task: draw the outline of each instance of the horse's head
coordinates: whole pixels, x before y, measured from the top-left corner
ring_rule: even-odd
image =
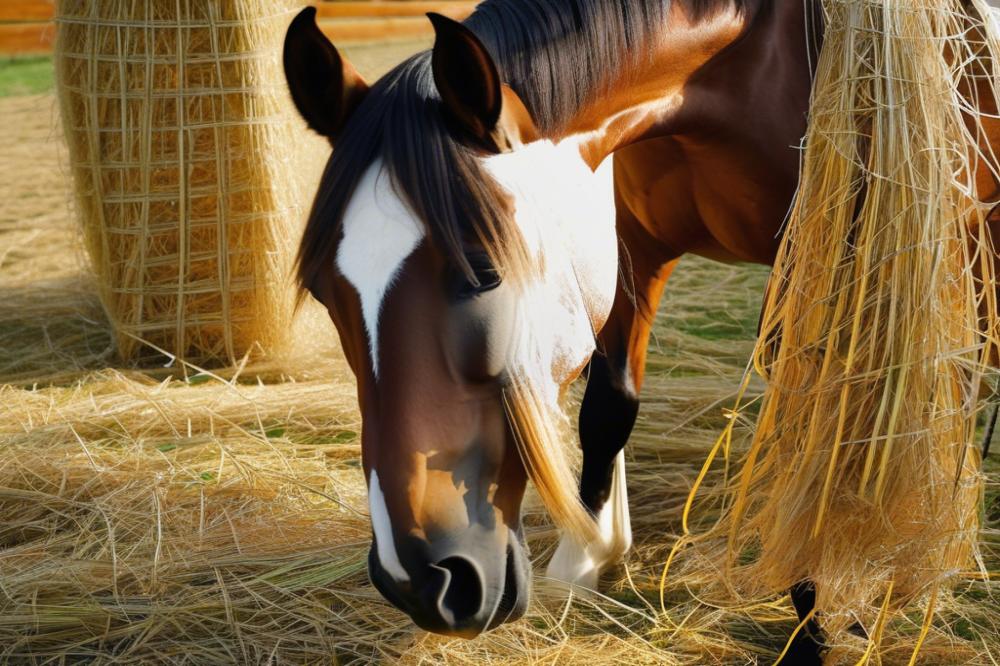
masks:
[[[530,571],[520,525],[520,506],[529,475],[558,523],[583,532],[589,519],[576,497],[576,484],[551,436],[560,393],[582,371],[594,349],[594,334],[610,311],[618,271],[610,164],[591,171],[572,142],[543,141],[520,96],[503,84],[491,56],[468,28],[435,16],[436,47],[403,63],[369,88],[319,31],[309,8],[293,21],[285,41],[285,69],[293,100],[311,127],[329,138],[335,148],[323,177],[300,251],[300,281],[329,311],[356,379],[363,424],[362,447],[374,538],[369,558],[370,576],[382,594],[427,630],[469,636],[520,616],[527,605]]]

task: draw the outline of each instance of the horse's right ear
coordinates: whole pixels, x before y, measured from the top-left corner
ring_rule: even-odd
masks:
[[[283,60],[285,75],[293,101],[310,128],[334,142],[350,116],[368,91],[368,86],[350,63],[342,57],[316,24],[316,8],[307,6],[291,22],[284,41]]]
[[[434,28],[436,37],[432,53],[432,69],[435,83],[447,115],[481,146],[492,152],[504,152],[539,138],[537,130],[526,107],[513,89],[502,83],[497,67],[488,51],[475,34],[463,24],[439,14],[428,12],[428,16]]]

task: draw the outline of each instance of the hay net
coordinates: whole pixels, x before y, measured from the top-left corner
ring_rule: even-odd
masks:
[[[131,359],[154,354],[157,347],[181,359],[204,363],[233,363],[248,352],[279,353],[290,344],[295,293],[290,278],[291,264],[312,185],[304,174],[318,173],[317,156],[288,97],[281,68],[281,42],[292,12],[302,3],[291,0],[185,0],[177,2],[114,0],[62,0],[57,3],[56,65],[61,109],[83,238],[123,358]]]
[[[732,586],[742,595],[776,594],[805,579],[815,582],[824,625],[834,636],[861,617],[871,636],[873,619],[920,596],[936,594],[937,585],[977,566],[976,542],[981,491],[980,462],[975,433],[983,382],[996,355],[997,309],[994,282],[994,252],[986,222],[996,188],[997,160],[988,144],[989,132],[997,136],[996,28],[980,19],[991,12],[985,3],[954,0],[822,0],[826,28],[815,79],[799,187],[766,294],[754,365],[767,381],[754,436],[739,472],[726,483],[724,516],[703,538],[726,545]]]

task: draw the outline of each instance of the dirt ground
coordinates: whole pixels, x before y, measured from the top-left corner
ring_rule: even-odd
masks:
[[[231,370],[210,374],[165,367],[136,369],[119,361],[78,241],[54,96],[40,95],[0,98],[0,377],[0,662],[217,663],[772,663],[796,622],[787,598],[751,609],[720,609],[700,604],[693,581],[669,581],[665,610],[659,604],[660,570],[680,528],[680,508],[732,401],[751,348],[766,268],[684,260],[658,314],[639,424],[629,450],[628,474],[636,544],[628,563],[605,576],[603,594],[572,594],[553,582],[538,579],[529,617],[472,641],[448,640],[419,631],[378,596],[366,580],[365,558],[370,536],[359,460],[358,421],[352,376],[336,350],[318,353],[305,368],[278,378]],[[952,613],[934,626],[923,663],[997,663],[1000,645],[989,615]],[[422,44],[352,46],[346,50],[362,72],[374,76]],[[551,554],[555,533],[533,499],[526,510],[527,535],[537,573]],[[984,538],[995,571],[997,474],[992,473]],[[962,589],[975,605],[995,605],[995,583],[969,581]],[[736,429],[737,447],[748,438],[749,422]],[[907,654],[888,652],[884,663],[905,663]],[[843,653],[857,660],[865,646],[860,642]]]

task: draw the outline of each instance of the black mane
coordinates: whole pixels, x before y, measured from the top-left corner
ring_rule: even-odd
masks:
[[[332,266],[344,210],[361,176],[375,159],[381,157],[397,191],[426,225],[432,238],[444,248],[457,266],[471,274],[463,249],[463,240],[477,239],[504,271],[504,258],[517,254],[504,250],[520,244],[506,210],[507,201],[491,177],[482,170],[477,153],[454,138],[444,120],[427,50],[404,61],[376,83],[346,125],[325,170],[301,244],[298,261],[298,278],[303,288],[315,289],[317,279]],[[502,77],[522,98],[544,135],[554,135],[586,101],[597,97],[619,71],[651,53],[653,41],[666,23],[671,0],[484,0],[466,22],[490,51]],[[696,15],[724,0],[689,0]]]
[[[465,23],[481,40],[495,60],[502,78],[521,96],[537,125],[545,135],[558,132],[566,121],[588,101],[596,97],[618,72],[653,53],[652,42],[666,23],[671,0],[485,0]]]

